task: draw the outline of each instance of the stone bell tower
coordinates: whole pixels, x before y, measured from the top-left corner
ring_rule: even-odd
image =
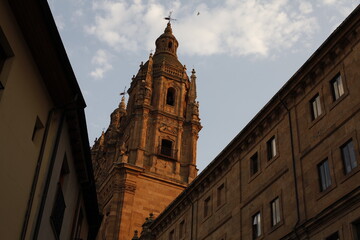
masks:
[[[154,55],[150,54],[149,59],[145,64],[141,63],[138,73],[132,79],[131,86],[127,92],[129,96],[126,108],[124,95],[118,107],[112,114],[109,128],[96,140],[92,150],[92,159],[94,167],[99,201],[104,216],[98,239],[130,240],[135,229],[140,229],[146,217],[152,212],[156,217],[197,175],[196,160],[196,150],[198,134],[201,129],[199,114],[199,105],[196,99],[196,80],[195,71],[192,69],[190,80],[186,72],[186,67],[179,62],[177,55],[178,42],[172,32],[170,21],[164,32],[156,41],[156,50]]]

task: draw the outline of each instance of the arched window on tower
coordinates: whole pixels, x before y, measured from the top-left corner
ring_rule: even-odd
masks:
[[[173,142],[169,140],[163,139],[162,138],[160,150],[160,154],[165,156],[172,157],[173,157],[172,154],[172,148]]]
[[[174,106],[175,102],[175,89],[173,88],[169,88],[167,92],[166,103],[168,105]]]
[[[171,40],[168,44],[168,49],[171,50],[172,48],[172,44]]]

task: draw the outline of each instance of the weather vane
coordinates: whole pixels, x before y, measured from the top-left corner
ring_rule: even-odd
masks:
[[[170,11],[168,16],[163,18],[166,20],[168,20],[169,24],[172,20],[175,21],[177,20],[171,17],[172,13],[172,11]]]

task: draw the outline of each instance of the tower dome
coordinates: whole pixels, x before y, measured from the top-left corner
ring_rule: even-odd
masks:
[[[163,34],[158,38],[157,39],[155,43],[156,45],[156,50],[154,56],[164,53],[172,55],[176,57],[177,59],[177,53],[176,53],[178,46],[178,42],[174,35],[172,33],[171,23],[169,22],[166,27]]]

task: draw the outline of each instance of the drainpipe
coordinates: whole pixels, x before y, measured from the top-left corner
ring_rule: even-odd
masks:
[[[297,233],[297,227],[300,221],[300,215],[299,198],[298,187],[296,170],[296,166],[294,148],[293,134],[291,116],[290,111],[279,95],[278,96],[279,100],[286,110],[287,112],[289,124],[290,132],[291,153],[292,157],[293,176],[294,180],[295,190],[296,206],[297,216],[297,220],[293,228],[293,230],[295,234],[297,239],[299,239],[299,237]]]
[[[28,201],[24,220],[20,238],[21,240],[25,239],[26,234],[27,230],[33,202],[35,194],[36,187],[38,182],[39,174],[43,158],[45,147],[49,133],[49,131],[51,123],[52,118],[57,108],[53,108],[49,110],[47,120],[45,127],[45,131],[43,136],[39,154],[37,162],[33,179],[30,194]]]

